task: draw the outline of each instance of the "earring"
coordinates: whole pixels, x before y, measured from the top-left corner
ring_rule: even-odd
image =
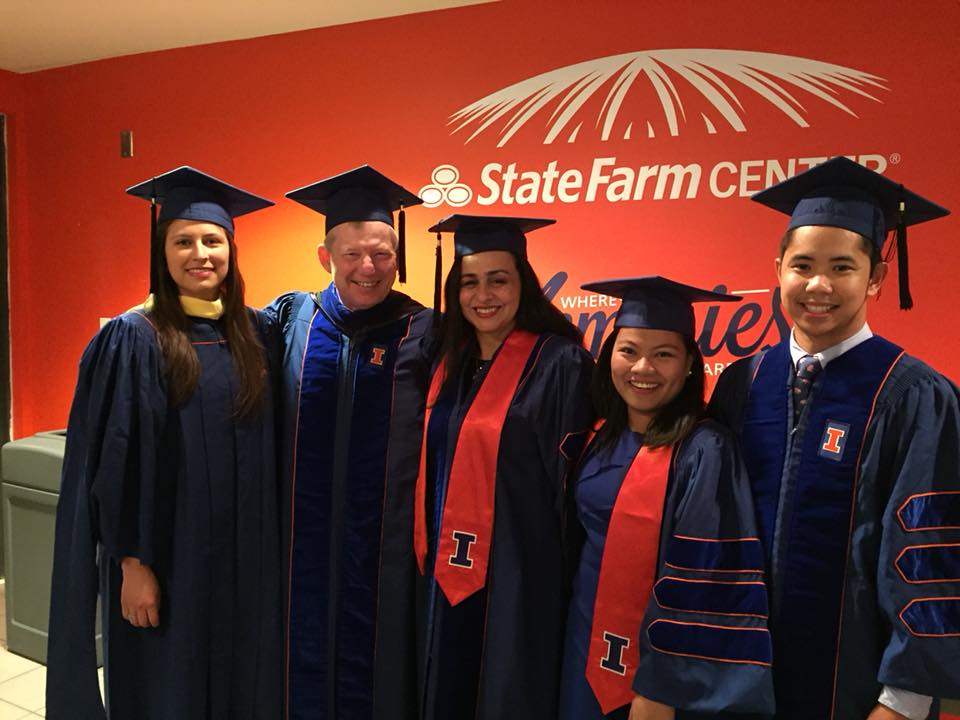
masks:
[[[692,374],[692,370],[693,369],[689,370],[688,369],[687,376],[691,376]]]

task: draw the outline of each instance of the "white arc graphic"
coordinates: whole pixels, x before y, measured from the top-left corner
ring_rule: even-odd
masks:
[[[888,89],[884,78],[859,70],[807,58],[769,53],[719,49],[666,49],[634,52],[594,59],[543,73],[497,91],[453,113],[449,118],[455,133],[469,126],[476,126],[464,144],[496,125],[499,132],[498,148],[503,146],[542,109],[551,106],[544,144],[551,144],[567,130],[567,142],[583,137],[591,121],[581,109],[596,94],[606,88],[606,95],[593,125],[602,140],[609,140],[625,99],[637,79],[644,76],[656,92],[670,136],[677,136],[688,120],[680,91],[688,86],[705,98],[718,113],[715,119],[698,112],[707,134],[715,134],[720,117],[736,132],[745,132],[744,109],[731,84],[732,80],[760,95],[801,127],[808,127],[805,107],[795,91],[801,90],[855,117],[856,113],[840,99],[841,93],[852,93],[876,102],[883,102],[870,92]],[[623,139],[654,137],[658,119],[625,118]],[[686,81],[679,88],[676,76]]]

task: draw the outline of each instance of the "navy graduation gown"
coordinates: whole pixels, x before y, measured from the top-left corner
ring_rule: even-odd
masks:
[[[741,713],[771,713],[773,693],[770,665],[770,640],[766,628],[767,603],[758,544],[752,502],[742,461],[731,435],[713,422],[700,423],[675,452],[668,480],[659,545],[657,580],[639,632],[640,663],[633,681],[634,690],[646,698],[677,708],[677,720],[707,717],[726,711]],[[642,435],[626,431],[611,449],[590,449],[574,481],[577,512],[586,536],[575,580],[566,635],[560,709],[560,720],[627,719],[629,705],[604,715],[585,676],[599,573],[609,520],[623,480],[642,443]],[[716,554],[717,539],[747,539],[730,545],[726,557]],[[748,638],[743,647],[732,647],[738,633]]]
[[[280,325],[283,339],[282,486],[284,568],[289,568],[286,629],[287,717],[291,720],[356,720],[413,718],[415,713],[414,576],[416,569],[411,544],[413,499],[429,370],[429,349],[432,313],[402,293],[392,292],[380,305],[353,313],[342,305],[332,284],[320,294],[294,293],[279,297],[267,310]]]
[[[221,322],[190,318],[190,335],[202,369],[194,396],[181,408],[168,408],[162,358],[154,329],[146,316],[133,310],[109,322],[84,351],[69,422],[56,530],[48,660],[46,716],[54,720],[255,720],[278,717],[281,702],[279,556],[271,390],[268,386],[264,410],[253,417],[236,418],[233,409],[237,380]],[[121,618],[121,558],[135,556],[153,569],[160,586],[160,627],[137,629]],[[94,641],[94,611],[98,586],[98,559],[104,642],[106,715],[98,693]],[[266,345],[270,344],[268,327],[257,317]]]
[[[862,720],[876,704],[883,684],[934,697],[960,697],[960,562],[960,403],[956,386],[915,358],[876,336],[831,361],[814,382],[812,394],[795,431],[790,431],[789,385],[793,366],[787,341],[754,360],[737,362],[721,376],[710,409],[741,432],[757,504],[758,520],[769,560],[778,718],[820,717],[835,720]]]
[[[427,720],[501,720],[505,718],[556,720],[563,632],[573,560],[568,525],[567,472],[579,456],[593,417],[588,390],[594,361],[582,347],[558,336],[544,335],[537,340],[508,409],[501,432],[494,493],[494,517],[486,587],[452,608],[432,574],[449,468],[461,424],[485,376],[488,366],[473,379],[464,376],[452,393],[443,393],[434,407],[428,432],[426,575],[419,586],[418,637],[422,708],[421,717]],[[472,375],[473,365],[467,362],[464,372]]]

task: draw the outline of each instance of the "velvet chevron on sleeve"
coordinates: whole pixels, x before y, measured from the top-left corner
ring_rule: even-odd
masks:
[[[875,336],[830,361],[814,382],[810,400],[794,430],[790,429],[792,410],[787,389],[793,366],[786,342],[764,353],[754,374],[741,371],[722,377],[712,404],[740,435],[756,504],[760,536],[768,559],[777,719],[820,717],[830,720],[859,720],[871,712],[884,685],[934,697],[960,697],[960,501],[960,405],[957,387],[885,339]]]
[[[714,422],[702,422],[675,449],[667,477],[661,525],[656,535],[656,573],[649,600],[638,598],[636,629],[623,645],[611,644],[604,660],[606,669],[617,670],[609,652],[619,653],[627,643],[639,643],[639,661],[635,669],[623,666],[625,684],[632,684],[632,692],[675,708],[678,720],[720,716],[724,713],[772,713],[771,641],[767,626],[768,604],[763,572],[764,563],[743,462],[730,434]],[[586,676],[601,571],[616,572],[621,565],[604,564],[610,521],[629,470],[642,445],[642,435],[626,430],[610,448],[591,447],[576,477],[577,514],[586,534],[568,620],[560,714],[561,720],[627,720],[629,704],[604,713]]]

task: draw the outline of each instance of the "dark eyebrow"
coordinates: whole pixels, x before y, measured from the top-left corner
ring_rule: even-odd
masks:
[[[509,274],[509,271],[505,269],[495,269],[484,273],[485,276],[488,277],[500,274]],[[465,278],[475,278],[479,277],[479,274],[474,272],[466,272],[461,274],[461,280]]]
[[[175,240],[184,239],[192,240],[194,236],[189,233],[183,232],[177,232],[170,237]],[[207,239],[211,238],[220,239],[224,239],[224,237],[217,233],[212,232],[208,233],[205,233],[200,236],[200,239]]]
[[[843,261],[852,262],[856,262],[856,258],[848,255],[830,257],[829,261],[832,262]],[[796,260],[817,261],[813,256],[802,254],[792,255],[790,259],[792,261]]]
[[[681,346],[678,344],[671,343],[663,343],[652,347],[647,350],[651,352],[664,349],[679,350]],[[617,337],[616,345],[623,343],[635,348],[639,347],[638,343],[632,339]]]

